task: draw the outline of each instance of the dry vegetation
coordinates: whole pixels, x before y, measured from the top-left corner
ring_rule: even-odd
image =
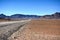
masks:
[[[12,40],[60,40],[60,20],[32,20],[27,26],[26,24],[22,30],[20,29],[15,33],[11,35],[12,36],[7,39]]]
[[[12,20],[6,19],[0,19],[0,22],[10,21]]]

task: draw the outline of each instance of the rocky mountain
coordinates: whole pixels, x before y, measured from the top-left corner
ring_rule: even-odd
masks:
[[[40,16],[34,15],[26,15],[20,14],[16,14],[9,16],[3,15],[5,14],[0,14],[0,19],[8,19],[15,20],[24,19],[28,19],[32,18],[30,19],[40,18]]]
[[[60,13],[58,12],[54,13],[56,14],[52,14],[54,18],[60,18]]]
[[[0,15],[0,19],[4,19],[6,16],[7,15],[1,14]]]
[[[60,19],[60,12],[57,12],[51,15],[45,15],[40,17],[40,18],[47,19]]]
[[[40,16],[34,15],[29,15],[17,14],[13,14],[15,15],[11,15],[9,18],[12,20],[16,20],[25,19],[35,19],[40,18]]]
[[[41,16],[33,15],[27,15],[19,14],[18,14],[11,15],[11,18],[39,18]]]
[[[3,15],[5,14],[0,14],[0,19],[11,19],[15,20],[22,19],[39,19],[37,18],[42,19],[60,19],[60,12],[57,12],[51,15],[46,15],[42,16],[32,15],[26,15],[20,14],[16,14],[9,16]]]

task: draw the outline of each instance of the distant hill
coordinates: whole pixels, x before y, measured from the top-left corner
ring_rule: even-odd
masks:
[[[19,14],[15,14],[10,16],[12,18],[39,18],[41,16],[33,15],[27,15]]]
[[[4,19],[6,16],[7,15],[1,14],[0,15],[0,19]]]
[[[0,19],[8,19],[15,20],[26,19],[35,19],[40,18],[40,16],[34,15],[26,15],[20,14],[16,14],[9,16],[3,15],[5,14],[0,14]]]
[[[51,15],[45,15],[40,17],[40,18],[49,19],[60,19],[60,12],[57,12]]]
[[[60,19],[60,12],[56,12],[56,13],[49,15],[40,16],[34,15],[26,15],[20,14],[16,14],[9,16],[3,15],[5,14],[0,14],[0,19],[8,19],[15,20],[26,19]]]

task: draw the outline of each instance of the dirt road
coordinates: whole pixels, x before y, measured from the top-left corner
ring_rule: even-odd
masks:
[[[18,30],[30,21],[31,20],[23,20],[21,21],[16,21],[4,22],[0,22],[0,40],[7,40],[8,37],[12,35],[10,34],[12,34]]]

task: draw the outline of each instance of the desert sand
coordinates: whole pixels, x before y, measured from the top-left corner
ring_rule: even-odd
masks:
[[[7,39],[12,40],[60,40],[60,20],[33,20],[28,23],[30,24],[25,25],[24,28],[18,30],[18,31],[11,35],[12,36]]]

